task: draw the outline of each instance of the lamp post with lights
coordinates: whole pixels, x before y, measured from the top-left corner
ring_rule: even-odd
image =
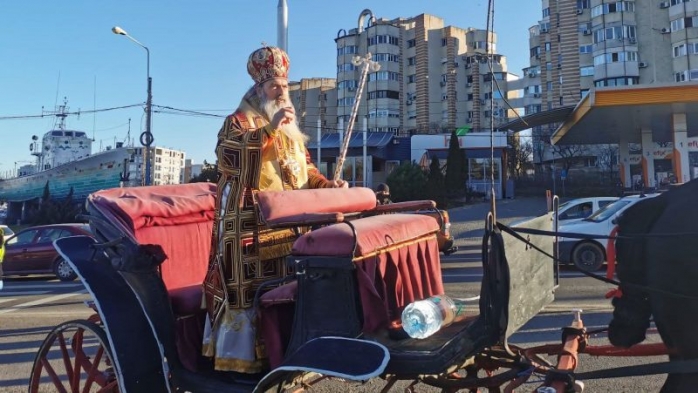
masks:
[[[140,136],[140,142],[145,148],[145,153],[144,157],[145,163],[145,185],[151,185],[151,146],[154,140],[151,130],[152,106],[152,79],[150,76],[150,49],[131,36],[124,30],[118,26],[112,27],[112,32],[115,34],[124,36],[144,49],[145,49],[147,56],[147,89],[146,112],[146,130]]]

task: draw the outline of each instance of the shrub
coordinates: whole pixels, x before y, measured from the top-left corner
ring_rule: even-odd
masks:
[[[391,198],[394,202],[427,199],[429,198],[427,186],[428,186],[427,175],[417,163],[403,163],[392,172],[385,181],[390,188]]]

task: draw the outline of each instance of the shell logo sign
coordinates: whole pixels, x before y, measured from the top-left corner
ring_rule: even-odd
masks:
[[[636,155],[630,155],[627,160],[628,164],[633,165],[638,165],[642,162],[641,161],[642,156],[638,154],[634,154]]]
[[[690,152],[698,152],[698,137],[694,137],[692,138],[688,138],[687,145],[687,150]]]

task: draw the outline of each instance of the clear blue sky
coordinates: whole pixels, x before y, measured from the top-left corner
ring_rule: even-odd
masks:
[[[93,0],[41,1],[4,1],[0,15],[0,117],[42,114],[40,109],[53,110],[55,104],[67,96],[71,111],[109,108],[146,102],[146,51],[124,37],[113,34],[110,29],[117,24],[151,50],[150,71],[153,81],[153,104],[225,115],[234,109],[251,82],[246,72],[246,57],[263,42],[276,44],[277,0],[139,0],[97,1]],[[356,27],[359,13],[367,7],[379,18],[411,17],[425,12],[443,18],[448,26],[486,28],[487,0],[388,0],[339,2],[334,0],[287,0],[289,7],[289,46],[292,80],[313,77],[336,77],[336,47],[334,41],[338,31]],[[215,160],[213,151],[222,118],[193,117],[155,112],[152,124],[156,144],[182,150],[196,163]],[[539,1],[501,0],[495,2],[495,30],[498,35],[498,52],[507,56],[510,72],[519,74],[528,62],[528,28],[537,23],[541,14]],[[143,107],[68,117],[68,128],[96,135],[93,150],[124,139],[131,119],[131,135],[137,137],[146,125]],[[32,135],[41,136],[53,126],[53,118],[0,120],[0,174],[13,169],[15,161],[31,160],[28,148]]]

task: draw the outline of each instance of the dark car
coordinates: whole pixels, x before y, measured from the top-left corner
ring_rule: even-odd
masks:
[[[76,275],[70,266],[58,253],[54,247],[53,241],[60,238],[79,235],[85,235],[92,236],[88,224],[55,224],[30,227],[20,230],[7,240],[3,266],[3,271],[5,276],[36,274],[54,274],[62,281],[70,281],[75,279]]]

